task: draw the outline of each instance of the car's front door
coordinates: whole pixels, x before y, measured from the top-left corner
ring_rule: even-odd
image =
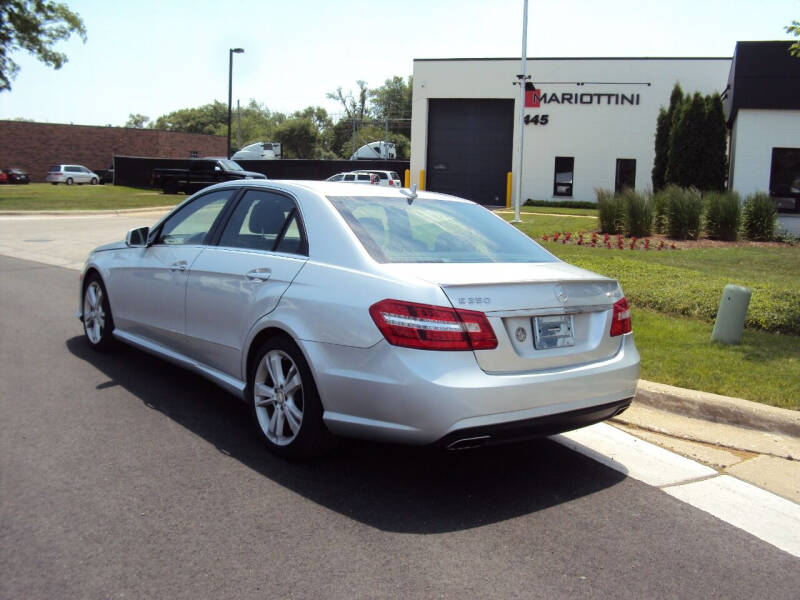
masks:
[[[241,368],[241,359],[245,338],[255,322],[276,307],[281,297],[307,260],[307,244],[296,202],[291,197],[274,191],[250,189],[243,194],[221,234],[217,245],[206,247],[190,268],[186,304],[188,353],[199,361],[239,379],[245,378]]]
[[[233,188],[210,192],[194,199],[171,215],[155,233],[155,241],[148,247],[126,249],[127,260],[119,260],[112,273],[112,280],[115,326],[182,353],[186,351],[185,336],[186,329],[185,314],[186,284],[190,268],[202,251],[209,235],[227,203],[237,191]]]

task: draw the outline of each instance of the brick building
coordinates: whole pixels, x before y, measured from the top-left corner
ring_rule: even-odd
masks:
[[[57,164],[79,164],[92,169],[107,169],[112,162],[113,156],[118,155],[164,158],[187,158],[209,156],[224,156],[226,152],[226,137],[220,136],[129,128],[55,124],[0,120],[0,168],[15,167],[28,171],[33,182],[44,182],[49,166]]]

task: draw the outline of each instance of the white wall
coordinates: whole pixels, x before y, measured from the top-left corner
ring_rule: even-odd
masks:
[[[608,104],[604,97],[599,104],[542,104],[540,108],[525,108],[525,115],[549,114],[548,125],[527,125],[524,129],[523,199],[569,199],[553,197],[554,157],[559,156],[575,157],[574,200],[595,200],[594,189],[600,187],[614,189],[616,158],[636,158],[636,188],[650,188],[654,151],[655,126],[659,108],[668,104],[671,91],[676,81],[687,92],[707,94],[725,90],[731,59],[528,59],[528,70],[532,80],[543,93],[585,93],[640,94],[637,106]],[[415,60],[412,118],[411,166],[412,182],[417,182],[419,173],[426,165],[428,98],[509,98],[515,100],[513,174],[517,177],[519,136],[518,111],[519,88],[513,84],[520,69],[519,59],[469,60]],[[588,82],[581,86],[570,83],[547,83],[546,82]]]
[[[789,148],[800,148],[800,111],[740,109],[737,113],[731,135],[732,173],[731,187],[743,197],[756,192],[768,192],[770,180],[772,149],[776,147]]]

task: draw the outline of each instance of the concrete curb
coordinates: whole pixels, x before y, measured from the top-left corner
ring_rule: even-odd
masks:
[[[796,411],[769,406],[746,400],[671,386],[639,379],[634,401],[659,409],[709,421],[800,437],[800,411]]]
[[[116,215],[157,212],[172,210],[177,204],[169,206],[146,207],[126,209],[100,210],[54,210],[32,211],[0,211],[0,216],[81,216]]]

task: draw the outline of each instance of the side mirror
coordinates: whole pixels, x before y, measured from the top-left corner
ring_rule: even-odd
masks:
[[[125,242],[128,247],[146,247],[149,233],[149,227],[142,227],[131,230],[127,233]]]
[[[221,172],[222,170],[222,169],[219,165],[215,165],[214,170],[216,172]]]

